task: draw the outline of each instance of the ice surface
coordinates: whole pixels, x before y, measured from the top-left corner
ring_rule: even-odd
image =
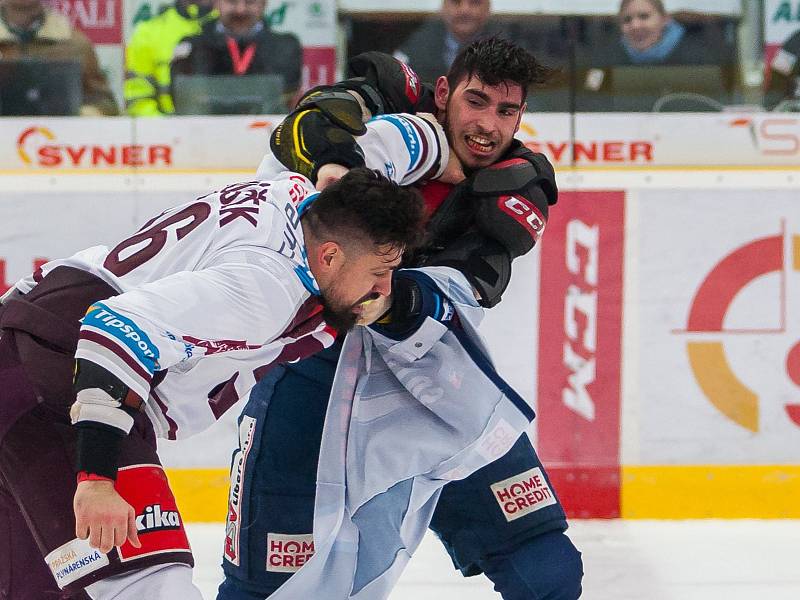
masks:
[[[570,536],[583,554],[585,574],[583,598],[587,600],[754,600],[800,600],[800,520],[749,521],[624,521],[576,520],[571,525]],[[453,570],[449,559],[438,541],[429,535],[411,561],[390,600],[473,600],[499,598],[486,578],[482,576],[465,579]],[[188,528],[197,563],[195,580],[206,598],[212,599],[222,576],[220,565],[223,531],[222,524],[190,524]]]

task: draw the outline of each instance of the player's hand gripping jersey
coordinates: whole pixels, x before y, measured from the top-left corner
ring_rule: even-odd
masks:
[[[111,373],[130,390],[125,404],[145,409],[160,437],[182,437],[207,427],[255,384],[259,372],[275,362],[296,359],[329,345],[334,338],[322,321],[315,282],[305,261],[299,213],[316,192],[307,179],[297,174],[284,173],[269,181],[239,183],[162,213],[114,248],[92,247],[67,258],[46,263],[39,274],[19,282],[16,287],[23,293],[31,290],[39,278],[61,266],[76,267],[98,276],[121,294],[91,306],[82,323],[76,358],[88,360]],[[100,403],[83,407],[76,419],[106,423],[127,433],[133,418],[117,407]]]
[[[430,116],[426,118],[408,114],[395,115],[383,115],[370,120],[358,137],[346,136],[347,144],[358,157],[358,164],[351,163],[338,155],[331,154],[328,160],[321,160],[319,156],[314,156],[314,162],[305,165],[310,176],[315,177],[319,167],[329,163],[338,163],[348,167],[363,166],[380,171],[389,178],[403,185],[410,185],[420,181],[439,178],[448,166],[449,148],[443,128]],[[270,152],[266,154],[257,170],[257,178],[269,178],[286,169],[286,162],[305,164],[302,156],[293,151],[294,159],[289,162],[283,155]],[[319,141],[319,132],[310,132],[306,136],[296,138],[297,148],[312,146]],[[282,127],[288,136],[289,125],[284,121]],[[295,146],[294,140],[285,143]]]

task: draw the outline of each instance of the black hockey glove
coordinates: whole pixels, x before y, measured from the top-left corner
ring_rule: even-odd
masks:
[[[416,73],[403,63],[386,54],[378,52],[366,52],[351,59],[349,67],[352,78],[330,86],[319,86],[307,92],[298,103],[297,108],[280,123],[270,138],[270,146],[274,155],[286,168],[304,175],[315,182],[319,168],[326,164],[334,163],[350,168],[364,165],[364,157],[354,138],[366,132],[365,121],[372,116],[394,113],[432,112],[435,108],[432,90],[422,85]],[[365,114],[356,98],[350,92],[355,92],[362,99],[369,114]]]
[[[396,340],[402,340],[408,337],[422,325],[426,318],[430,317],[441,322],[447,322],[452,319],[455,313],[451,303],[433,283],[429,277],[413,270],[400,270],[395,272],[392,283],[392,306],[388,313],[375,323],[371,327],[380,333]]]
[[[371,51],[354,56],[348,63],[348,72],[351,78],[339,84],[347,89],[357,92],[363,99],[373,116],[383,114],[429,112],[435,112],[433,92],[428,86],[422,84],[418,76],[408,65],[385,53],[375,51]]]
[[[288,169],[306,176],[315,184],[319,167],[333,163],[349,168],[364,166],[365,162],[363,153],[355,140],[353,131],[343,127],[340,123],[334,125],[319,107],[297,109],[283,120],[273,132],[270,139],[270,147],[274,156]],[[354,98],[353,103],[358,106]]]
[[[477,171],[454,189],[434,215],[428,226],[429,238],[428,255],[422,260],[429,265],[445,265],[457,268],[467,277],[480,294],[482,306],[491,307],[498,303],[510,280],[511,260],[530,251],[543,233],[551,206],[558,200],[553,168],[543,155],[534,153],[516,141],[505,160]]]

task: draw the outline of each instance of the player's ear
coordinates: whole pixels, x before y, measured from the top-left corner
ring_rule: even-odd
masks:
[[[445,110],[450,91],[449,88],[449,82],[445,76],[441,76],[436,80],[435,91],[435,103],[438,110]]]
[[[523,104],[518,114],[517,122],[515,128],[515,133],[519,130],[523,114],[527,111],[527,103],[523,103]]]
[[[334,241],[328,241],[321,244],[318,249],[317,254],[319,262],[319,266],[324,270],[328,272],[334,272],[338,270],[343,263],[345,258],[344,251],[341,245]]]

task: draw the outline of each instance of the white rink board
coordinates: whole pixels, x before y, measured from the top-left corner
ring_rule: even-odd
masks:
[[[624,324],[622,464],[792,464],[800,444],[800,431],[787,417],[783,405],[797,401],[796,387],[787,377],[785,357],[797,339],[798,317],[794,307],[800,281],[797,271],[786,272],[785,302],[787,306],[786,333],[760,336],[726,335],[723,344],[733,371],[760,396],[760,431],[747,431],[722,414],[703,395],[691,371],[683,344],[690,339],[718,339],[713,334],[681,334],[695,290],[709,270],[731,251],[759,237],[777,235],[785,221],[785,240],[800,234],[798,175],[792,171],[745,171],[741,170],[620,172],[562,169],[559,176],[562,188],[627,190]],[[63,256],[90,245],[115,242],[134,231],[153,214],[230,182],[249,179],[250,171],[119,174],[38,171],[4,175],[0,203],[0,257],[9,283],[31,272],[35,259]],[[489,314],[484,328],[501,372],[529,399],[535,403],[538,317],[538,250],[515,264],[516,277],[500,306]],[[222,422],[201,436],[176,444],[165,444],[163,452],[167,466],[227,467],[234,436],[235,407]],[[725,326],[767,329],[775,325],[777,275],[768,274],[742,289],[727,314]],[[785,248],[785,265],[791,265],[790,248]],[[554,210],[569,210],[565,203]]]
[[[792,268],[792,238],[800,233],[800,198],[796,191],[759,190],[645,191],[637,193],[638,295],[638,322],[625,321],[638,352],[638,381],[631,385],[629,402],[638,403],[639,457],[627,456],[624,464],[796,464],[800,442],[800,427],[788,418],[784,404],[798,401],[798,386],[787,377],[786,353],[800,340],[800,272]],[[705,397],[688,359],[687,343],[719,343],[735,377],[758,397],[757,431],[750,430],[723,414]],[[773,239],[783,255],[779,271],[765,264],[768,271],[737,288],[731,302],[726,302],[722,284],[708,303],[695,307],[710,322],[720,319],[723,331],[685,331],[698,288],[725,256],[760,239]],[[763,252],[741,258],[750,265],[769,259]]]

